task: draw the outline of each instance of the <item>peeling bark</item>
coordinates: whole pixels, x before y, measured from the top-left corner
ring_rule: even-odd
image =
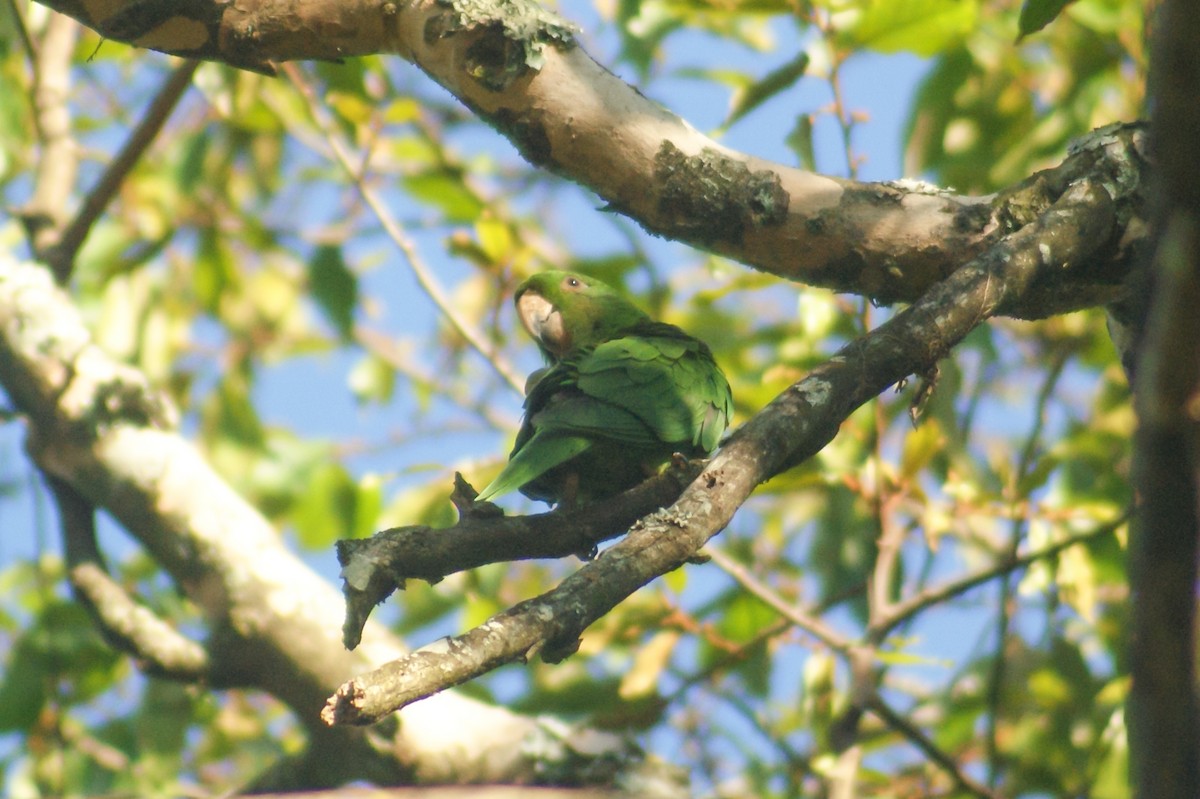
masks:
[[[786,279],[866,296],[879,303],[910,302],[1011,231],[1015,220],[1035,218],[1049,206],[1045,199],[1089,170],[1112,177],[1123,193],[1111,196],[1128,209],[1116,238],[1141,239],[1145,227],[1132,223],[1140,212],[1140,180],[1145,165],[1132,145],[1133,131],[1108,130],[1105,137],[1124,146],[1080,147],[1063,164],[995,197],[968,197],[914,182],[864,183],[817,175],[722,147],[606,70],[575,44],[569,24],[527,0],[424,0],[412,3],[317,0],[241,0],[237,3],[195,0],[187,4],[125,0],[103,3],[49,0],[46,5],[73,16],[108,37],[144,47],[270,73],[273,62],[300,59],[337,59],[374,53],[394,53],[414,63],[505,136],[532,163],[580,183],[650,231],[710,250]],[[1031,319],[1114,301],[1122,296],[1121,280],[1129,268],[1128,246],[1101,251],[1087,269],[1072,270],[1070,281],[1053,281],[1005,309],[1008,314]]]

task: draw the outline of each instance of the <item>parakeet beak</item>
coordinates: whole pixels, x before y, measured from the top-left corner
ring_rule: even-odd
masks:
[[[525,329],[544,349],[556,357],[561,358],[570,348],[570,336],[564,326],[561,312],[546,298],[532,291],[527,291],[517,298],[516,306],[518,314]]]

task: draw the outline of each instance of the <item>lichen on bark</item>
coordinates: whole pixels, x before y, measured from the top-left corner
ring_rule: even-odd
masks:
[[[664,141],[655,157],[655,180],[661,187],[658,205],[662,232],[672,236],[690,237],[704,244],[720,242],[741,243],[748,228],[759,228],[783,223],[786,219],[790,197],[777,174],[769,170],[753,171],[743,162],[707,147],[696,156],[688,156],[670,141]]]
[[[427,42],[466,31],[482,32],[481,37],[468,48],[466,66],[471,75],[491,91],[502,91],[530,70],[538,71],[544,64],[544,47],[549,44],[564,49],[574,47],[577,28],[555,14],[528,0],[438,0],[438,5],[446,10],[430,20],[425,29],[424,36]]]

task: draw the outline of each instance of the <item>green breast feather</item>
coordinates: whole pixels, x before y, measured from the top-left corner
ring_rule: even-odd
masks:
[[[727,381],[704,344],[674,326],[652,321],[631,305],[630,322],[601,341],[589,340],[585,330],[575,330],[569,315],[551,325],[557,340],[542,346],[552,364],[527,385],[524,420],[509,460],[501,474],[479,494],[479,499],[491,499],[518,489],[529,497],[552,503],[592,502],[635,486],[679,453],[689,457],[704,457],[715,449],[732,413],[732,399]],[[605,302],[612,304],[612,290],[586,277],[564,273],[542,273],[534,278],[552,275],[556,286],[565,280],[586,281],[585,291],[598,285],[605,294]],[[573,334],[585,344],[567,347],[556,346],[558,340]],[[530,281],[517,290],[518,309],[523,296],[539,288]],[[544,321],[554,312],[539,303],[537,312]]]

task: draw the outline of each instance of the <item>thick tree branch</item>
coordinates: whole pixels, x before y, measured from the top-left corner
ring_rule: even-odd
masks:
[[[623,534],[638,519],[673,502],[700,471],[699,463],[690,463],[670,470],[637,486],[611,502],[569,510],[526,516],[500,516],[501,511],[490,503],[471,504],[477,492],[456,474],[456,487],[452,498],[460,511],[460,521],[451,528],[436,529],[421,525],[393,528],[379,532],[371,538],[338,541],[338,555],[347,607],[342,639],[349,649],[355,648],[371,610],[409,579],[422,579],[434,584],[449,574],[491,563],[540,558],[559,558],[572,555],[588,556],[600,543]]]
[[[1131,771],[1136,795],[1142,799],[1173,799],[1200,795],[1200,702],[1197,697],[1196,628],[1196,588],[1200,550],[1200,292],[1200,176],[1194,148],[1200,136],[1200,54],[1195,45],[1200,33],[1200,7],[1187,0],[1166,0],[1156,17],[1151,88],[1154,112],[1152,139],[1158,163],[1154,213],[1156,249],[1148,270],[1152,284],[1137,363],[1135,402],[1139,423],[1134,445],[1134,479],[1140,502],[1139,519],[1130,540],[1132,594],[1130,724]]]
[[[738,153],[723,147],[617,78],[576,46],[569,25],[529,0],[488,3],[442,0],[399,3],[388,0],[245,0],[236,4],[205,0],[186,4],[122,0],[97,6],[76,0],[49,0],[49,6],[78,18],[107,37],[141,46],[270,72],[272,61],[338,58],[391,51],[413,62],[508,138],[530,162],[581,183],[652,232],[722,254],[788,279],[865,295],[881,302],[910,301],[1012,230],[1043,212],[1066,185],[1089,173],[1110,179],[1118,205],[1134,208],[1143,164],[1127,146],[1076,151],[1061,167],[1041,173],[997,197],[963,197],[913,183],[866,183],[830,178]],[[1103,303],[1119,298],[1132,244],[1141,238],[1142,227],[1126,224],[1136,213],[1121,213],[1122,246],[1098,251],[1096,262],[1024,294],[1003,312],[1032,318]]]
[[[47,475],[67,483],[89,503],[106,508],[157,561],[200,608],[210,625],[208,675],[214,687],[248,686],[266,690],[289,705],[309,728],[312,748],[323,756],[306,759],[303,776],[309,789],[363,778],[379,782],[537,782],[541,773],[583,773],[563,764],[599,760],[613,764],[614,780],[638,768],[638,758],[614,740],[591,751],[573,748],[570,737],[586,735],[586,729],[563,736],[539,721],[451,693],[403,712],[397,724],[367,736],[360,730],[328,730],[317,722],[319,705],[341,680],[398,656],[403,650],[379,625],[369,625],[357,651],[346,652],[337,636],[342,604],[336,590],[296,558],[266,520],[231,489],[174,429],[174,413],[138,372],[111,359],[92,343],[81,317],[44,268],[0,255],[0,384],[27,421],[30,456]]]
[[[781,395],[736,432],[672,506],[641,519],[624,538],[546,594],[519,604],[470,631],[438,642],[343,685],[329,701],[322,715],[327,724],[372,723],[394,710],[538,651],[551,663],[572,654],[584,629],[637,589],[694,557],[704,542],[721,531],[758,484],[818,452],[833,436],[849,412],[906,376],[930,368],[977,325],[1013,304],[1047,271],[1065,271],[1084,263],[1109,240],[1116,225],[1113,204],[1104,186],[1083,179],[1069,187],[1046,212],[955,273],[882,326],[850,344]]]

